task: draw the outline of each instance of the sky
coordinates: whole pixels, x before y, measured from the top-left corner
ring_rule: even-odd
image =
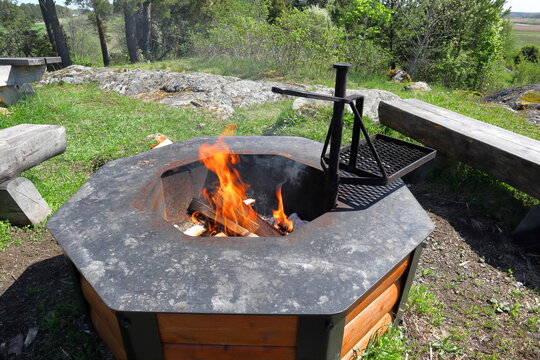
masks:
[[[506,8],[511,7],[513,12],[536,12],[540,13],[540,0],[507,0]],[[19,3],[32,3],[37,4],[39,0],[18,0]],[[60,5],[65,5],[65,0],[56,0],[55,2]],[[462,1],[468,1],[464,0]]]
[[[540,12],[540,0],[507,0],[506,4],[506,8],[511,7],[511,11],[516,12]]]

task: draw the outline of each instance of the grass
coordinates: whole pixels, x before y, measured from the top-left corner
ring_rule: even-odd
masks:
[[[439,301],[429,290],[425,285],[414,284],[410,289],[408,303],[408,309],[420,315],[429,317],[431,325],[437,326],[441,324],[445,317],[444,310],[444,304]]]
[[[534,44],[538,46],[540,46],[540,31],[525,31],[513,30],[512,33],[514,37],[516,47],[520,48],[528,44]]]

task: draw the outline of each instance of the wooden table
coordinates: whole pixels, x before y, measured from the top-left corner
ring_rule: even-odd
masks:
[[[45,72],[48,64],[54,64],[62,62],[60,57],[38,57],[34,58],[0,58],[0,101],[7,105],[14,105],[21,95],[30,95],[34,93],[30,83],[40,80],[42,76]]]

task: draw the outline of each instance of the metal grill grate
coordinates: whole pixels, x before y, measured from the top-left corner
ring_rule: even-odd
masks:
[[[371,137],[373,144],[389,177],[405,168],[426,156],[429,152],[419,147],[413,146],[414,144],[403,142],[384,136],[379,135]],[[381,172],[371,151],[366,142],[359,143],[359,148],[357,160],[355,166],[359,170],[364,171],[372,174],[376,176],[382,176]],[[350,147],[340,153],[340,164],[349,165],[350,152]]]
[[[403,181],[399,180],[384,186],[356,185],[350,184],[341,184],[338,188],[338,200],[344,204],[349,206],[354,209],[364,209],[370,206],[386,196],[404,186]],[[339,176],[351,176],[351,174],[343,171],[341,171]]]
[[[358,149],[358,154],[355,165],[350,163],[351,150],[351,146],[342,147],[339,160],[340,176],[342,180],[349,179],[358,184],[384,185],[412,171],[435,157],[435,150],[379,134],[370,137],[372,143],[377,153],[386,172],[385,176],[381,172],[374,155],[365,139],[359,142]],[[373,179],[369,182],[363,181],[367,179]],[[328,162],[328,156],[324,159]]]

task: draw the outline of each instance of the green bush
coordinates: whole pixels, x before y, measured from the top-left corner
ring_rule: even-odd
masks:
[[[540,83],[540,64],[527,61],[523,61],[515,65],[513,70],[514,72],[513,84],[517,86],[520,85],[535,83]]]
[[[267,9],[262,5],[250,13],[245,11],[241,13],[233,11],[219,13],[215,20],[206,33],[195,33],[192,38],[196,54],[200,56],[227,56],[235,58],[256,60],[261,63],[261,68],[281,70],[288,73],[300,70],[317,71],[328,68],[329,64],[338,61],[343,61],[346,55],[346,49],[343,45],[345,36],[343,29],[334,26],[325,10],[315,7],[311,7],[304,10],[293,9],[284,13],[272,23],[267,23]]]
[[[533,44],[529,44],[524,46],[520,49],[519,53],[514,59],[515,64],[518,64],[524,61],[530,62],[533,63],[538,63],[540,59],[540,48],[537,46]]]

